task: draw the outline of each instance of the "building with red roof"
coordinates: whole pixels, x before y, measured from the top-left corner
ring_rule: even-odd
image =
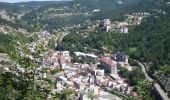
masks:
[[[109,58],[107,57],[101,57],[100,60],[100,64],[101,68],[105,70],[106,74],[107,73],[117,74],[117,63]]]

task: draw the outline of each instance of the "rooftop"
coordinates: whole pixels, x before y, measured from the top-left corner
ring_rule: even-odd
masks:
[[[106,57],[103,57],[99,60],[102,62],[103,62],[108,65],[112,67],[115,67],[116,65],[112,60]]]

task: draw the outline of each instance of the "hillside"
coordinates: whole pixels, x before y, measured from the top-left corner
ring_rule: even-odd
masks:
[[[86,32],[87,29],[88,31],[88,25],[89,27],[93,27],[94,26],[89,26],[85,21],[82,26],[82,29],[73,29],[71,33],[64,38],[60,46],[59,44],[57,48],[58,50],[60,47],[65,50],[73,51],[75,50],[79,51],[80,50],[84,52],[86,52],[90,51],[90,49],[97,49],[99,52],[103,51],[102,46],[104,47],[108,47],[109,50],[113,52],[115,52],[120,49],[123,49],[125,44],[126,43],[121,43],[125,40],[122,40],[126,35],[113,32],[106,33],[97,28],[95,32],[93,30],[89,32]],[[136,12],[148,12],[152,14],[153,12],[153,15],[156,8],[157,7],[154,7],[153,1],[145,1],[145,0],[134,4],[124,5],[125,6],[120,6],[120,8],[115,9],[107,11],[106,11],[102,13],[99,12],[98,14],[94,15],[92,19],[101,21],[106,18],[110,18],[113,21],[120,21],[125,20],[124,14],[130,14]],[[84,47],[86,47],[91,48],[87,50],[84,49]],[[129,34],[129,38],[131,35],[132,34]],[[83,35],[86,35],[86,38],[84,38],[85,36]],[[129,43],[128,41],[127,43]],[[93,21],[92,22],[93,24]]]
[[[36,1],[33,1],[29,2],[24,2],[14,3],[10,3],[0,2],[0,9],[6,10],[6,11],[14,13],[20,13],[24,11],[29,11],[34,9],[38,7],[41,7],[53,4],[60,4],[66,2],[64,1],[40,1],[42,2]]]
[[[136,60],[146,65],[146,71],[153,80],[161,84],[164,90],[170,95],[170,28],[170,3],[166,0],[106,0],[81,0],[73,0],[75,1],[61,2],[33,2],[11,3],[0,3],[0,53],[7,53],[16,65],[10,64],[10,69],[5,69],[3,65],[4,61],[2,61],[2,67],[0,67],[0,87],[2,92],[0,95],[0,99],[10,99],[10,98],[19,100],[28,99],[36,100],[45,99],[55,99],[74,100],[66,98],[72,94],[76,94],[72,91],[67,89],[59,93],[55,92],[62,85],[59,83],[64,77],[67,81],[68,76],[75,70],[66,71],[63,67],[61,63],[70,62],[67,67],[69,66],[73,69],[74,65],[69,61],[61,61],[66,58],[61,53],[56,55],[55,50],[50,49],[56,49],[56,51],[69,51],[69,55],[74,56],[72,52],[83,52],[89,54],[95,54],[100,58],[103,56],[108,56],[111,61],[115,58],[115,52],[122,51],[126,53],[131,59],[129,59],[129,64],[119,66],[118,71],[117,68],[117,62],[115,62],[116,74],[119,70],[121,80],[119,83],[116,78],[113,80],[106,75],[106,83],[108,84],[111,79],[111,83],[115,83],[111,86],[105,87],[101,84],[101,90],[109,88],[113,89],[112,93],[114,94],[122,90],[129,90],[127,89],[121,89],[125,85],[119,86],[120,90],[111,87],[116,84],[120,84],[123,79],[127,86],[125,87],[132,86],[133,90],[125,95],[131,100],[131,96],[136,100],[140,99],[147,100],[158,100],[157,95],[153,87],[153,83],[148,81],[141,70],[140,66],[133,60]],[[83,63],[86,63],[90,65],[87,69],[88,74],[86,75],[92,74],[90,70],[94,68],[91,62],[95,63],[92,59],[83,57],[69,57],[69,60],[73,60],[73,62],[79,62],[81,67],[80,70],[77,70],[75,75],[76,81],[78,76],[85,76],[85,70],[81,73]],[[107,33],[104,25],[106,17],[112,21],[111,28]],[[122,27],[129,28],[127,33],[119,31],[116,27],[119,24],[122,30]],[[94,82],[90,82],[93,86],[97,81],[97,77],[94,75]],[[68,80],[72,82],[74,75]],[[139,22],[140,24],[137,23],[133,24],[133,20]],[[56,73],[61,71],[58,78]],[[55,67],[49,70],[50,66]],[[125,68],[130,67],[131,71]],[[68,84],[69,88],[73,84]],[[105,78],[104,69],[103,71],[103,75]],[[92,79],[90,76],[87,81]],[[63,77],[59,77],[62,73]],[[101,73],[96,72],[96,75]],[[64,64],[65,67],[68,64]],[[97,66],[94,66],[99,70]],[[133,66],[125,66],[127,65],[131,65]],[[110,69],[113,66],[109,66]],[[65,85],[62,86],[67,88]]]
[[[40,7],[38,10],[39,15],[40,17],[39,22],[42,24],[47,24],[47,27],[50,28],[55,28],[62,27],[67,25],[71,25],[80,23],[87,19],[88,19],[93,16],[92,10],[93,11],[94,9],[105,10],[112,8],[113,10],[114,8],[115,2],[112,0],[108,0],[108,2],[106,2],[102,0],[97,1],[93,0],[74,0],[76,1],[71,1],[65,4],[56,5],[56,4],[49,5],[44,7]],[[37,11],[37,10],[30,12],[26,14],[26,15],[22,17],[23,20],[31,22],[35,22],[36,17],[35,15]],[[103,8],[108,7],[110,7],[106,9]]]
[[[44,25],[45,23],[47,29],[53,29],[62,27],[67,25],[67,26],[81,23],[88,19],[90,19],[99,18],[102,13],[103,15],[107,12],[111,11],[115,11],[115,10],[128,5],[136,3],[142,1],[142,0],[125,0],[121,1],[124,3],[120,4],[119,5],[117,0],[107,0],[107,2],[104,0],[75,0],[62,4],[58,5],[54,4],[42,7],[41,7],[37,10],[30,12],[23,16],[22,18],[24,21],[28,21],[32,23],[34,23],[36,18],[36,14],[38,11],[40,25]]]
[[[35,24],[33,23],[32,27],[29,22],[28,24],[27,21],[24,21],[20,18],[23,16],[27,13],[35,9],[45,6],[53,4],[62,4],[66,2],[67,1],[45,1],[41,2],[35,1],[31,1],[33,2],[26,2],[12,3],[8,3],[0,2],[0,23],[1,27],[0,32],[11,32],[15,31],[13,32],[27,33],[31,32],[36,31],[36,28],[34,28]]]
[[[161,9],[159,12],[145,19],[139,27],[135,27],[132,29],[130,34],[129,34],[125,37],[123,37],[120,43],[121,44],[125,44],[121,47],[125,48],[123,49],[128,52],[130,56],[134,58],[144,62],[148,62],[149,67],[148,69],[151,76],[152,76],[161,83],[166,91],[169,92],[169,96],[170,94],[170,76],[169,78],[170,69],[170,28],[169,30],[170,24],[170,5],[165,3],[166,4],[160,5],[157,8],[157,9]]]
[[[122,4],[117,3],[120,0],[107,0],[107,2],[104,1],[106,0],[75,0],[73,1],[54,1],[34,2],[30,2],[10,3],[6,3],[0,2],[0,11],[2,12],[0,15],[0,21],[1,19],[0,25],[6,25],[8,30],[18,31],[19,29],[30,32],[36,31],[37,27],[37,20],[38,20],[39,25],[39,29],[48,30],[52,31],[55,29],[63,27],[77,24],[82,23],[86,20],[90,19],[90,20],[102,18],[110,18],[112,19],[116,17],[120,17],[119,10],[123,9],[128,6],[142,1],[144,0],[122,0]],[[37,14],[38,14],[38,18],[37,18]]]

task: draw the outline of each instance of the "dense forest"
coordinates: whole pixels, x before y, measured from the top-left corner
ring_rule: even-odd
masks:
[[[117,18],[119,18],[121,16],[120,12],[122,12],[123,15],[125,12],[123,13],[124,10],[123,9],[126,9],[126,7],[131,6],[138,4],[138,6],[141,2],[143,3],[142,6],[143,8],[147,9],[146,7],[143,7],[147,4],[147,7],[150,7],[150,1],[144,0],[126,0],[122,1],[125,3],[121,4],[117,4],[117,1],[111,0],[107,0],[107,2],[106,2],[103,0],[74,0],[69,2],[61,4],[53,4],[41,7],[37,9],[31,11],[25,14],[22,18],[25,22],[30,22],[33,24],[34,24],[37,22],[35,21],[36,17],[36,13],[38,13],[40,26],[45,25],[45,29],[53,29],[60,28],[65,26],[69,26],[77,24],[82,23],[86,20],[89,20],[105,18],[110,18],[112,19],[116,17]],[[94,12],[92,11],[96,9],[101,10],[98,12]],[[148,3],[144,3],[145,1]],[[136,11],[138,10],[137,8]],[[138,7],[137,5],[136,7]],[[135,7],[131,7],[133,8]]]
[[[170,35],[170,29],[169,31],[170,23],[170,6],[168,5],[164,5],[161,9],[167,13],[162,14],[158,13],[159,14],[155,14],[143,20],[142,24],[139,26],[135,26],[127,36],[122,37],[122,42],[121,40],[120,45],[123,44],[122,48],[132,57],[139,60],[144,62],[148,62],[149,67],[148,69],[150,74],[157,79],[164,85],[165,89],[165,90],[169,91],[170,81],[169,82],[170,64]],[[160,78],[162,77],[164,77],[164,78]],[[157,75],[159,76],[154,76]]]
[[[9,44],[11,43],[11,39],[12,39],[10,35],[7,35],[0,33],[0,53],[4,53],[12,48]]]

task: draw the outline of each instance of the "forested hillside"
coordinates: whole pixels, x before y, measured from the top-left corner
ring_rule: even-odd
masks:
[[[20,13],[24,11],[29,11],[34,9],[38,7],[41,7],[53,4],[60,4],[65,2],[61,1],[43,1],[45,2],[41,1],[43,2],[33,1],[31,2],[26,2],[12,3],[8,3],[0,2],[0,9],[3,9],[9,12],[16,13]]]
[[[8,3],[0,2],[0,25],[2,25],[2,27],[6,27],[2,30],[8,31],[10,30],[15,31],[21,29],[25,30],[26,31],[31,32],[36,31],[37,25],[36,27],[37,23],[32,23],[28,21],[23,20],[20,18],[26,14],[26,13],[31,12],[31,11],[41,7],[47,6],[53,4],[57,5],[60,4],[66,3],[66,1],[45,1],[41,2],[35,1],[31,1],[33,2],[26,2],[12,3]],[[36,15],[33,16],[36,17]]]
[[[13,47],[10,46],[11,40],[11,36],[9,35],[7,35],[0,33],[0,53],[4,53]]]
[[[86,20],[93,16],[92,10],[93,11],[94,9],[105,10],[103,11],[110,9],[115,9],[115,4],[114,0],[109,0],[106,2],[103,0],[97,0],[99,1],[93,0],[75,0],[62,4],[59,5],[55,4],[49,5],[44,7],[40,7],[38,10],[34,10],[34,11],[28,13],[24,16],[21,18],[25,21],[28,21],[32,23],[35,23],[36,15],[37,11],[38,12],[40,25],[45,24],[47,28],[57,28],[70,25],[77,24],[81,23]]]
[[[148,5],[150,5],[150,1],[146,1],[146,3],[143,3],[143,0],[122,0],[122,4],[118,4],[118,0],[107,0],[107,2],[104,0],[74,0],[72,1],[62,1],[32,2],[11,3],[4,3],[0,2],[0,8],[1,12],[8,12],[4,15],[8,14],[7,15],[6,17],[8,17],[12,19],[11,21],[4,19],[0,19],[1,20],[0,25],[3,25],[5,22],[5,25],[15,29],[21,28],[22,29],[26,29],[26,31],[31,32],[36,31],[35,28],[37,28],[37,22],[38,20],[40,30],[41,29],[48,30],[52,31],[52,30],[66,26],[69,26],[77,24],[82,23],[86,20],[89,20],[107,18],[116,19],[114,18],[121,19],[121,15],[125,14],[124,10],[126,7],[131,6],[133,8],[139,8],[137,9],[133,9],[133,11],[137,11],[138,10],[142,8],[140,7],[147,9]],[[142,2],[141,7],[137,5],[140,2]],[[127,9],[132,10],[132,9],[127,8]],[[133,7],[135,5],[137,7]]]
[[[124,48],[125,43],[121,43],[125,41],[121,39],[123,39],[127,35],[114,32],[104,32],[100,30],[98,30],[95,32],[87,32],[86,38],[84,38],[84,34],[86,34],[80,30],[80,31],[77,29],[73,29],[70,34],[65,37],[62,42],[61,45],[58,45],[57,49],[61,48],[62,49],[74,51],[75,50],[81,50],[86,52],[86,50],[84,50],[84,46],[85,47],[93,49],[96,49],[100,51],[103,51],[103,47],[107,47],[109,50],[110,51],[114,52],[116,51]],[[120,21],[125,20],[125,19],[124,15],[129,13],[140,12],[149,12],[154,15],[156,7],[155,6],[154,1],[147,1],[143,0],[145,1],[135,2],[137,3],[122,6],[119,8],[115,9],[111,9],[102,13],[99,12],[98,14],[94,15],[92,19],[101,19],[109,18],[113,21]],[[81,26],[86,29],[87,27],[85,26]],[[128,35],[131,36],[131,33]],[[133,29],[130,30],[133,31]],[[133,25],[132,27],[134,27]],[[135,27],[134,29],[136,29]],[[90,49],[89,50],[90,52]]]
[[[143,0],[125,0],[121,1],[124,3],[118,5],[117,0],[107,0],[107,2],[104,0],[74,0],[59,5],[55,4],[50,5],[41,7],[37,10],[30,12],[23,16],[22,19],[27,22],[35,23],[36,16],[35,16],[38,11],[40,25],[46,25],[45,27],[49,29],[53,29],[58,28],[65,26],[68,26],[81,23],[85,21],[85,20],[92,19],[102,18],[106,16],[106,14],[108,18],[112,17],[119,13],[114,13],[120,10],[119,8],[124,7],[128,5],[138,3],[142,1]],[[97,10],[97,12],[94,11]]]
[[[123,44],[122,48],[129,53],[130,56],[134,58],[144,62],[148,62],[149,66],[148,71],[149,69],[150,74],[158,80],[164,87],[166,91],[170,91],[169,86],[170,88],[170,79],[169,75],[170,71],[170,28],[169,30],[170,24],[170,5],[164,4],[162,6],[158,6],[158,9],[161,9],[161,11],[145,19],[139,27],[136,27],[132,28],[131,32],[127,36],[123,37],[120,43],[120,45]]]

